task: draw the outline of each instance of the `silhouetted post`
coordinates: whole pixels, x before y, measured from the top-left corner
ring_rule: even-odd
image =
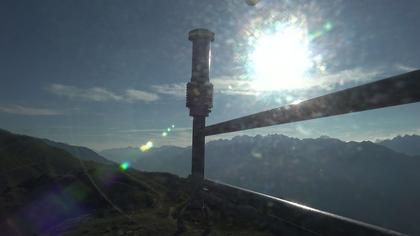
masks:
[[[204,131],[206,118],[210,112],[212,107],[212,100],[213,86],[209,81],[210,60],[211,50],[210,44],[214,39],[214,33],[206,29],[196,29],[189,32],[189,40],[193,42],[192,59],[192,74],[191,81],[187,85],[187,98],[186,105],[190,110],[190,114],[193,118],[192,152],[192,177],[194,180],[201,181],[204,179],[204,167],[205,161],[204,157],[205,147],[205,138]]]

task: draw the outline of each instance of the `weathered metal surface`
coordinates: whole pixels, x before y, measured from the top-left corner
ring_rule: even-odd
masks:
[[[194,29],[189,34],[189,40],[191,40],[193,44],[192,57],[192,72],[191,81],[187,85],[187,94],[186,105],[190,110],[190,116],[208,116],[212,107],[212,101],[213,85],[209,81],[210,62],[211,48],[210,44],[214,39],[214,33],[205,29]]]
[[[208,126],[205,129],[206,136],[275,125],[344,114],[354,112],[376,109],[386,107],[418,102],[420,101],[420,70],[416,70],[411,72],[370,83],[311,99],[295,105],[290,105],[262,112]]]
[[[205,137],[203,132],[205,125],[205,117],[201,116],[197,117],[194,117],[193,121],[193,125],[192,148],[192,168],[191,173],[193,177],[196,177],[196,179],[201,180],[204,178],[205,158]]]
[[[255,219],[255,220],[264,222],[268,230],[273,231],[277,235],[312,235],[335,236],[402,236],[404,234],[355,220],[333,214],[278,198],[226,184],[218,183],[214,181],[205,179],[204,184],[204,197],[209,196],[205,199],[208,204],[216,203],[218,207],[230,205],[230,208],[236,208],[243,214],[250,213],[250,217],[257,217],[262,219]]]
[[[189,40],[193,42],[192,71],[191,83],[190,81],[187,85],[187,94],[186,105],[190,110],[190,114],[193,118],[192,156],[192,175],[194,179],[200,182],[204,177],[204,157],[205,139],[204,132],[206,115],[207,117],[210,112],[212,107],[212,101],[213,85],[209,82],[210,60],[211,51],[210,48],[210,44],[214,39],[214,33],[205,29],[194,29],[189,34]]]

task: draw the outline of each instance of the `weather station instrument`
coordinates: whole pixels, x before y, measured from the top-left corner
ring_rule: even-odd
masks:
[[[190,110],[190,114],[193,118],[192,159],[192,177],[196,180],[202,181],[204,177],[204,162],[205,140],[204,131],[206,118],[212,110],[213,85],[209,82],[209,75],[211,60],[211,43],[214,39],[214,33],[206,29],[196,29],[189,32],[189,40],[193,42],[192,59],[192,72],[191,81],[187,85],[187,96],[186,105]]]

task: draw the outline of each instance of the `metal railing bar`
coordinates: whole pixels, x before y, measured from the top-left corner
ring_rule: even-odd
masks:
[[[231,197],[239,204],[240,201],[244,199],[251,200],[252,203],[247,203],[245,204],[266,205],[270,205],[273,210],[272,214],[284,221],[293,225],[294,227],[303,228],[307,231],[321,235],[378,235],[401,236],[406,235],[399,232],[387,229],[374,225],[319,210],[303,205],[261,193],[228,184],[206,179],[204,185],[209,192],[215,192],[227,197]]]
[[[381,108],[412,103],[420,101],[420,69],[407,73],[340,91],[311,99],[298,104],[285,106],[266,111],[261,112],[208,126],[206,126],[204,132],[206,136],[257,128],[289,123],[332,116]]]

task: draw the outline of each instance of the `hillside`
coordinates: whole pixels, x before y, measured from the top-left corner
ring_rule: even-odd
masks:
[[[177,221],[178,212],[187,200],[190,189],[188,181],[169,174],[149,173],[144,173],[130,169],[123,171],[116,165],[106,165],[90,161],[82,161],[63,150],[46,144],[43,140],[26,136],[13,134],[5,131],[0,131],[0,231],[2,235],[60,235],[64,232],[68,235],[173,235],[178,230]],[[233,222],[233,227],[226,227],[221,219],[212,217],[213,224],[211,230],[216,235],[232,234],[241,235],[271,235],[262,230],[258,230],[250,223],[245,224]],[[181,235],[199,235],[203,230],[203,224],[199,221],[194,223],[187,217],[185,223],[185,232]]]
[[[247,136],[239,136],[229,140],[220,140],[209,142],[206,146],[206,177],[213,179],[302,203],[313,207],[415,235],[420,233],[420,227],[415,219],[420,219],[420,213],[416,210],[420,205],[418,201],[420,197],[420,187],[417,183],[420,179],[420,173],[417,168],[420,164],[420,160],[394,151],[381,145],[370,142],[344,142],[340,140],[326,137],[315,139],[296,139],[281,135],[251,137]],[[161,158],[164,149],[157,148],[148,153],[147,159],[137,154],[132,166],[139,169],[154,168],[149,170],[159,171],[164,170],[180,175],[186,175],[190,169],[178,169],[178,165],[190,166],[190,149],[168,149],[173,158]]]
[[[164,146],[152,149],[147,152],[142,152],[137,148],[132,147],[112,149],[104,150],[99,153],[109,160],[119,163],[125,162],[129,162],[134,167],[144,171],[152,171],[167,172],[179,175],[179,176],[186,177],[190,174],[191,163],[190,156],[191,148],[185,148],[173,146]]]
[[[131,162],[140,157],[144,157],[143,153],[139,152],[139,148],[133,147],[128,147],[124,148],[117,148],[104,150],[99,152],[99,156],[100,155],[114,162],[121,163],[127,161]]]
[[[55,147],[62,149],[68,152],[75,157],[82,159],[80,160],[89,161],[93,161],[106,164],[110,164],[111,162],[98,154],[94,151],[88,148],[79,146],[71,145],[46,139],[43,139],[44,142],[49,145]]]

